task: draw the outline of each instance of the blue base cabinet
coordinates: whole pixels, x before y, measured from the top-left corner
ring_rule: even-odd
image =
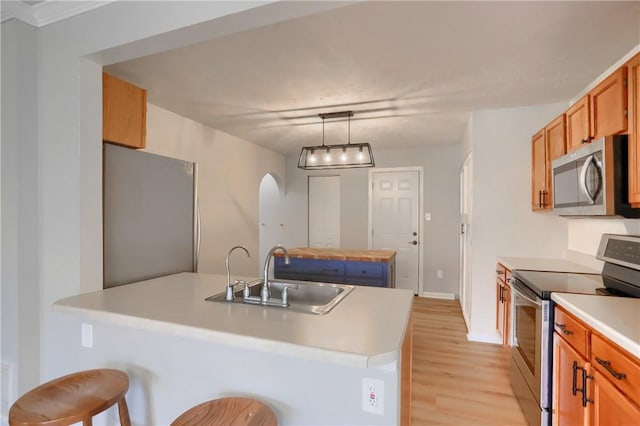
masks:
[[[285,264],[284,257],[276,256],[275,261],[274,278],[279,279],[333,283],[395,288],[395,258],[388,262],[379,262],[298,258],[291,258],[289,266]]]

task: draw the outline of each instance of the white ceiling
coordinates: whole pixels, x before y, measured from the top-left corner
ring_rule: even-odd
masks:
[[[109,66],[105,70],[147,88],[149,102],[228,133],[288,155],[299,151],[301,146],[321,143],[322,127],[318,113],[352,110],[351,133],[353,142],[371,142],[373,149],[462,142],[469,111],[567,101],[640,42],[640,2],[387,2],[377,1],[358,3],[320,13]],[[346,142],[346,122],[326,121],[326,143]]]

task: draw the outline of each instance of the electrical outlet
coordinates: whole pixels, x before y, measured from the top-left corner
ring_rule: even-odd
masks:
[[[81,325],[81,342],[82,346],[88,348],[92,348],[93,346],[93,328],[91,324],[83,323]]]
[[[362,407],[363,411],[380,415],[384,415],[384,381],[370,378],[363,378],[362,387]]]
[[[443,279],[443,270],[439,269],[438,271],[437,269],[437,278],[439,279]]]

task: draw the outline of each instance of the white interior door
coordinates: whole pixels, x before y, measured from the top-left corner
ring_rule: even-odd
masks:
[[[471,225],[472,213],[472,158],[470,154],[465,161],[460,171],[460,215],[461,219],[460,228],[460,287],[459,285],[460,300],[464,318],[469,329],[469,320],[471,313],[471,275],[470,271],[471,259],[471,233],[472,229]]]
[[[371,200],[371,248],[396,250],[396,288],[409,289],[418,294],[419,289],[420,223],[419,219],[420,211],[420,174],[418,170],[409,170],[405,171],[372,171],[371,176],[372,193]]]
[[[309,200],[308,227],[309,247],[320,248],[340,248],[340,176],[309,176],[308,187]]]

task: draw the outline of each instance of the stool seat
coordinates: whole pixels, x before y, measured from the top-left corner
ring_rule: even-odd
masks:
[[[78,372],[52,380],[33,389],[22,396],[13,404],[9,412],[9,422],[10,426],[27,425],[65,426],[82,421],[85,426],[91,425],[93,416],[118,403],[121,425],[130,426],[128,410],[124,396],[129,386],[128,376],[124,372],[113,369],[98,369]]]
[[[222,426],[277,426],[277,419],[273,411],[263,403],[254,399],[239,397],[229,397],[208,401],[198,405],[186,411],[171,423],[171,426],[195,426],[199,425]]]

